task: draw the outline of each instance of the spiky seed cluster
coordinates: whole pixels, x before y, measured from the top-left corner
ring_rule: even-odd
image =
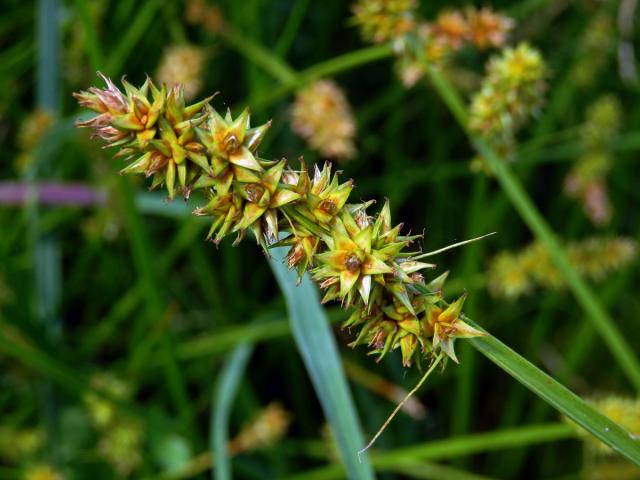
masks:
[[[212,4],[206,0],[187,0],[185,7],[185,19],[189,24],[202,26],[208,33],[213,34],[219,33],[221,31],[225,29],[225,21],[223,15],[218,6]]]
[[[577,160],[565,179],[565,192],[571,197],[579,200],[582,204],[584,212],[596,226],[602,226],[609,222],[612,212],[607,192],[606,177],[613,164],[613,157],[611,149],[611,143],[617,136],[621,121],[622,109],[619,101],[616,97],[608,95],[600,98],[587,110],[586,120],[581,129],[580,138],[583,153]]]
[[[488,286],[491,293],[498,297],[514,299],[532,291],[536,287],[543,287],[555,289],[564,288],[565,284],[563,277],[554,265],[546,249],[538,243],[533,243],[519,252],[503,252],[497,255],[492,261],[489,270]],[[570,263],[575,270],[587,278],[600,282],[612,273],[621,269],[633,261],[637,254],[637,242],[632,239],[623,237],[594,237],[582,241],[569,243],[567,249]]]
[[[110,147],[120,147],[117,154],[131,163],[121,173],[143,173],[148,177],[152,177],[151,189],[164,185],[171,199],[178,189],[188,193],[190,187],[210,166],[202,162],[205,158],[202,154],[203,145],[196,139],[196,126],[204,122],[208,117],[201,112],[212,97],[190,106],[185,106],[184,89],[180,84],[167,89],[164,85],[159,90],[148,78],[139,89],[122,79],[126,94],[122,93],[109,79],[103,76],[108,88],[100,89],[95,87],[74,94],[80,105],[97,112],[97,116],[87,121],[78,122],[78,126],[92,128],[95,136],[105,140]]]
[[[234,119],[229,112],[223,117],[209,105],[209,99],[187,107],[182,100],[182,87],[158,90],[148,79],[140,90],[125,83],[127,95],[122,94],[107,78],[107,89],[94,88],[76,95],[81,104],[99,113],[97,117],[78,125],[93,127],[97,135],[120,149],[118,156],[126,155],[135,159],[124,173],[148,173],[150,159],[163,154],[163,170],[154,169],[151,173],[162,177],[171,198],[175,191],[172,173],[185,164],[188,168],[179,173],[179,184],[187,195],[191,190],[202,190],[208,202],[195,210],[194,214],[214,217],[208,236],[217,243],[230,234],[236,234],[236,244],[250,229],[266,253],[271,246],[289,246],[288,267],[296,269],[300,278],[308,269],[325,292],[324,301],[337,300],[354,311],[345,325],[362,327],[354,346],[366,342],[381,359],[390,350],[400,348],[405,366],[425,356],[442,351],[456,361],[453,344],[455,338],[483,335],[461,320],[463,297],[448,307],[441,294],[446,274],[427,284],[420,271],[436,266],[419,261],[419,252],[406,250],[421,236],[401,234],[401,225],[392,225],[388,201],[376,216],[370,216],[366,211],[373,201],[356,204],[347,203],[354,184],[350,180],[341,184],[328,163],[321,169],[315,166],[311,176],[302,159],[298,170],[288,168],[286,160],[269,161],[258,157],[256,151],[270,123],[252,129],[247,109]],[[146,98],[149,90],[152,95],[151,101]],[[161,183],[154,176],[153,185]]]
[[[292,129],[309,143],[312,148],[317,150],[323,156],[340,160],[346,160],[354,156],[356,152],[354,141],[356,126],[353,112],[344,92],[333,80],[319,80],[311,84],[299,92],[296,96],[292,111]]]
[[[470,127],[477,132],[489,138],[500,138],[511,137],[529,118],[537,113],[542,105],[546,87],[545,78],[548,73],[540,52],[523,43],[514,48],[508,48],[502,51],[499,56],[492,57],[488,63],[486,76],[480,90],[472,99],[470,111]]]
[[[546,87],[547,68],[539,51],[522,42],[517,47],[504,49],[499,56],[492,57],[487,66],[487,72],[480,89],[471,99],[469,125],[472,130],[481,135],[506,158],[511,158],[515,144],[515,134],[529,119],[537,114],[543,105]]]
[[[513,28],[514,22],[508,17],[489,8],[481,8],[469,7],[463,11],[457,10],[443,10],[430,25],[434,40],[442,42],[454,51],[469,43],[480,49],[485,49],[493,47],[500,47],[505,44],[509,31]]]
[[[352,7],[352,11],[354,15],[354,23],[359,26],[363,37],[366,41],[370,41],[374,43],[381,43],[389,41],[398,40],[407,33],[413,30],[415,26],[415,12],[417,5],[416,0],[358,0]]]
[[[470,7],[463,10],[444,10],[431,22],[420,22],[414,32],[423,48],[423,55],[429,63],[439,68],[447,68],[449,59],[466,45],[472,45],[481,50],[503,46],[506,42],[508,34],[513,27],[514,23],[512,19],[489,8],[480,8]],[[415,53],[409,50],[405,50],[400,57],[399,66],[400,76],[406,86],[411,86],[424,75],[420,60],[415,57]]]
[[[183,44],[185,45],[173,45],[166,48],[160,62],[156,77],[161,84],[165,84],[172,87],[181,83],[184,87],[184,93],[185,99],[189,100],[193,98],[198,94],[202,87],[202,79],[205,56],[202,49],[191,45]]]
[[[473,6],[465,10],[468,27],[468,38],[470,42],[480,49],[497,48],[504,46],[506,42],[508,34],[513,28],[515,24],[514,20],[501,13],[493,11],[490,7],[485,7],[478,9]]]

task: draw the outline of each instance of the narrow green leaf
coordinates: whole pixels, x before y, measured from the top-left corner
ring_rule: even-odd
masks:
[[[592,434],[621,455],[640,467],[640,440],[600,413],[568,389],[491,335],[469,339],[470,343],[479,351],[502,369],[556,409]],[[466,317],[465,321],[477,328],[482,328]]]
[[[329,326],[328,320],[319,302],[317,291],[311,281],[306,276],[298,287],[296,284],[296,273],[286,269],[284,262],[287,248],[273,248],[270,264],[285,297],[294,338],[301,356],[309,374],[327,419],[331,426],[339,448],[344,466],[350,478],[357,479],[369,479],[374,477],[367,455],[361,455],[359,460],[357,453],[365,444],[355,408],[347,383],[334,337]]]
[[[114,75],[120,72],[128,57],[131,53],[135,51],[135,46],[147,31],[155,15],[162,4],[161,0],[148,0],[150,1],[140,3],[141,7],[137,10],[137,14],[131,22],[127,31],[123,34],[119,43],[112,51],[108,59],[105,70],[108,75]]]
[[[211,422],[211,445],[212,455],[215,460],[212,472],[214,480],[231,480],[231,464],[228,452],[228,431],[229,417],[236,393],[243,376],[253,349],[253,344],[243,343],[235,348],[229,356],[219,375],[213,398]]]
[[[428,460],[441,460],[452,459],[480,453],[519,447],[571,438],[575,435],[574,429],[569,425],[558,423],[549,423],[516,428],[459,436],[402,447],[382,452],[373,451],[372,456],[372,463],[377,471],[395,470],[399,466],[406,465],[407,461],[414,462]],[[331,465],[289,477],[285,480],[334,480],[344,478],[344,474],[338,466]]]

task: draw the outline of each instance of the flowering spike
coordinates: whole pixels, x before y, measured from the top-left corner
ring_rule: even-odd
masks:
[[[441,295],[446,273],[427,283],[421,272],[436,266],[422,261],[421,257],[435,254],[460,244],[423,254],[406,250],[422,236],[402,234],[402,224],[392,225],[389,201],[374,216],[367,212],[375,201],[348,204],[353,185],[352,181],[341,182],[329,163],[314,165],[312,177],[302,158],[298,170],[291,169],[285,160],[266,160],[257,156],[257,148],[272,123],[251,127],[248,108],[234,119],[229,110],[223,117],[210,105],[211,97],[187,106],[183,85],[157,86],[148,78],[139,89],[123,79],[124,93],[105,77],[105,89],[91,88],[75,95],[80,104],[96,112],[98,116],[77,125],[93,128],[94,134],[120,150],[115,154],[129,162],[121,171],[125,174],[143,174],[151,179],[151,189],[164,185],[170,199],[180,192],[187,196],[194,190],[200,190],[207,202],[194,210],[193,215],[213,217],[206,238],[217,244],[230,234],[235,234],[234,245],[240,242],[250,230],[266,254],[271,246],[288,246],[287,266],[297,271],[299,280],[308,269],[324,293],[322,301],[336,300],[354,309],[344,326],[359,326],[360,331],[352,346],[367,344],[378,361],[394,350],[400,349],[403,365],[408,366],[428,355],[446,355],[455,360],[454,340],[483,334],[460,319],[464,296],[447,307]]]

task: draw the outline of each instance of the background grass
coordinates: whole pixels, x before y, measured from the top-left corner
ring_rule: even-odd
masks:
[[[19,479],[27,467],[41,461],[56,465],[68,478],[121,478],[98,454],[100,435],[90,424],[83,399],[93,388],[88,380],[97,372],[114,372],[126,380],[135,392],[129,400],[115,399],[119,409],[143,424],[142,462],[132,478],[154,478],[167,472],[167,458],[184,468],[209,449],[211,398],[226,379],[238,387],[228,412],[228,436],[233,436],[267,404],[277,399],[293,416],[290,431],[275,447],[238,455],[229,462],[235,478],[331,478],[343,475],[329,437],[322,437],[325,416],[288,327],[285,301],[263,255],[249,241],[235,248],[225,241],[218,249],[203,241],[206,224],[192,219],[179,199],[167,205],[160,194],[147,194],[141,182],[117,177],[119,162],[70,126],[79,113],[70,92],[96,83],[95,69],[138,83],[155,71],[166,45],[187,40],[206,48],[205,92],[221,91],[213,105],[238,109],[251,104],[256,124],[272,118],[275,123],[261,150],[265,157],[307,158],[308,163],[322,159],[289,130],[290,93],[309,79],[332,75],[345,89],[357,117],[359,156],[341,167],[356,183],[355,198],[390,198],[394,217],[416,232],[424,228],[426,249],[496,230],[498,234],[485,241],[438,256],[439,271],[451,270],[451,297],[463,286],[470,293],[466,312],[501,340],[583,396],[638,393],[571,294],[540,290],[513,303],[489,296],[482,280],[493,253],[527,245],[534,238],[495,180],[472,174],[467,166],[475,151],[436,91],[423,82],[407,91],[395,76],[387,47],[366,47],[348,21],[350,14],[346,2],[273,1],[217,2],[236,35],[213,36],[184,22],[182,2],[87,1],[27,3],[7,0],[0,24],[0,135],[3,147],[0,179],[36,186],[43,181],[80,181],[106,193],[106,204],[90,208],[40,205],[33,197],[22,206],[0,206],[0,425],[5,429],[40,428],[45,434],[44,446],[35,456],[14,461],[3,451],[0,476]],[[618,3],[529,1],[491,3],[518,18],[517,34],[542,50],[552,71],[547,103],[539,117],[521,136],[525,146],[511,170],[558,237],[567,240],[603,233],[639,237],[636,154],[640,132],[637,86],[624,83],[618,73],[615,44],[589,86],[574,83],[570,68],[589,57],[578,45],[603,10],[615,16]],[[549,407],[469,347],[459,342],[460,366],[450,365],[442,374],[433,376],[419,396],[428,414],[421,420],[399,415],[378,442],[371,462],[383,478],[577,478],[583,463],[582,445]],[[580,151],[575,131],[592,101],[606,92],[615,94],[624,106],[622,132],[616,144],[615,164],[608,181],[615,213],[609,226],[596,230],[585,217],[579,205],[562,194],[563,178]],[[592,289],[636,355],[640,349],[638,262]],[[420,372],[402,369],[397,353],[376,364],[361,350],[348,349],[349,333],[335,328],[340,356],[408,390],[417,382]],[[19,128],[27,115],[42,106],[58,117],[54,129],[39,142],[28,169],[17,168]],[[376,432],[394,405],[355,381],[349,384],[365,438]],[[486,56],[468,52],[462,60],[471,71],[481,72]],[[421,12],[431,19],[442,6],[464,6],[464,2],[422,3]],[[245,341],[255,348],[244,369],[237,349]],[[329,317],[340,321],[344,313],[330,308]],[[192,478],[210,478],[208,470]]]

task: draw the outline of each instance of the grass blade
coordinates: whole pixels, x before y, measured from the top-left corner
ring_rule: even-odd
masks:
[[[213,399],[211,422],[211,448],[214,461],[213,478],[217,480],[231,480],[231,464],[228,452],[228,429],[229,417],[236,393],[253,350],[252,344],[244,343],[235,348],[228,358],[219,376]]]
[[[565,415],[620,454],[640,467],[640,440],[632,435],[617,424],[598,412],[575,394],[494,337],[489,335],[485,337],[479,337],[468,340],[474,347],[498,366],[560,412]],[[468,319],[464,320],[476,327],[481,328]]]
[[[452,459],[480,453],[519,447],[571,438],[575,435],[574,429],[568,425],[557,423],[550,423],[488,432],[478,433],[422,443],[381,452],[372,452],[372,462],[376,470],[383,471],[392,470],[409,462],[416,462],[422,460],[441,460]],[[329,480],[345,478],[343,472],[336,466],[332,465],[289,477],[286,480]]]
[[[349,390],[334,338],[328,323],[327,317],[319,303],[317,291],[309,279],[305,277],[300,285],[296,287],[296,273],[287,270],[284,261],[287,248],[277,248],[272,250],[271,266],[286,300],[294,338],[323,409],[336,438],[344,465],[350,479],[366,479],[373,478],[372,468],[366,455],[362,454],[359,462],[357,454],[364,444],[364,438],[357,420],[357,414]]]

